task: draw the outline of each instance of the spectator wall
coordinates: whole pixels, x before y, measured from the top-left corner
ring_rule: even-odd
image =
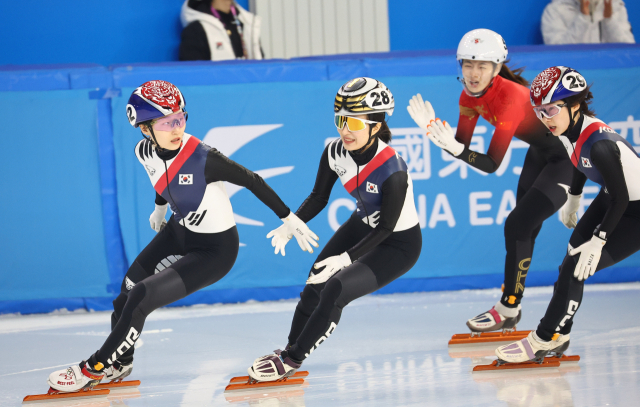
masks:
[[[453,50],[434,52],[401,52],[350,57],[310,58],[287,61],[114,65],[108,69],[95,65],[0,71],[0,107],[7,113],[4,127],[7,146],[0,168],[3,172],[1,209],[4,216],[0,244],[0,312],[45,312],[60,308],[108,309],[129,264],[154,235],[147,222],[154,205],[154,190],[132,151],[141,134],[127,123],[124,106],[131,91],[147,79],[166,79],[178,85],[185,94],[189,116],[187,131],[254,171],[258,171],[294,211],[312,189],[319,158],[327,140],[336,136],[331,110],[336,89],[350,78],[367,75],[383,80],[395,95],[396,111],[388,122],[395,135],[393,145],[409,164],[424,240],[422,256],[412,271],[380,292],[395,292],[500,287],[504,258],[503,226],[505,218],[513,206],[517,181],[527,147],[516,141],[496,174],[484,175],[449,157],[427,141],[405,110],[408,99],[417,91],[432,102],[439,117],[457,124],[460,89]],[[297,296],[315,257],[289,244],[286,257],[274,256],[266,234],[281,222],[248,191],[227,185],[242,243],[236,265],[229,275],[215,285],[178,302],[177,305],[291,298]],[[578,68],[593,85],[595,111],[609,124],[640,149],[640,80],[640,46],[605,46],[547,47],[512,48],[513,65],[526,66],[528,79],[549,65],[562,64]],[[555,216],[546,222],[539,237],[528,279],[530,285],[553,284],[570,234]],[[309,224],[324,244],[354,207],[354,200],[337,184],[326,209]],[[598,273],[590,282],[637,281],[640,276],[640,255],[635,255],[616,266]],[[493,127],[480,121],[472,145],[481,152],[487,149]],[[585,198],[592,199],[599,189],[589,184]]]

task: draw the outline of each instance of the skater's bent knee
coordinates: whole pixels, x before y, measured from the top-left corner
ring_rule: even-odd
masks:
[[[343,289],[342,282],[336,278],[331,278],[327,283],[321,293],[321,302],[325,302],[336,303],[340,297],[342,293]]]

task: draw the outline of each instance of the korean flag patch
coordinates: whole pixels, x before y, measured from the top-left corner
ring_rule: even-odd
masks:
[[[584,158],[586,157],[581,157],[583,167],[586,168],[592,168],[592,166],[589,160],[590,159]]]
[[[378,193],[378,186],[375,184],[371,183],[367,181],[366,187],[366,191],[372,193]]]
[[[193,174],[179,174],[179,185],[192,185],[193,183]]]

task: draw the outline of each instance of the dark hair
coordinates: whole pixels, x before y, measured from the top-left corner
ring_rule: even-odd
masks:
[[[512,70],[507,65],[511,60],[506,60],[502,65],[501,69],[498,75],[506,79],[519,84],[526,87],[529,87],[529,82],[521,75],[525,69],[524,67],[517,68]]]
[[[389,144],[392,138],[392,134],[387,124],[385,119],[386,117],[386,113],[382,112],[380,113],[376,113],[368,114],[368,120],[379,122],[381,123],[381,127],[375,135],[381,140],[386,143]]]
[[[570,108],[574,106],[579,105],[579,111],[584,115],[595,117],[595,112],[588,106],[592,103],[593,95],[591,91],[590,92],[591,86],[590,84],[589,86],[579,93],[573,96],[563,99],[567,104],[568,107]]]

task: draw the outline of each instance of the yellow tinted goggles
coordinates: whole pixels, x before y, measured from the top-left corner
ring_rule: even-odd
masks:
[[[340,129],[344,128],[346,123],[348,130],[352,132],[364,130],[366,127],[366,123],[378,123],[378,122],[367,120],[357,118],[348,116],[335,115],[334,122],[337,128]]]

